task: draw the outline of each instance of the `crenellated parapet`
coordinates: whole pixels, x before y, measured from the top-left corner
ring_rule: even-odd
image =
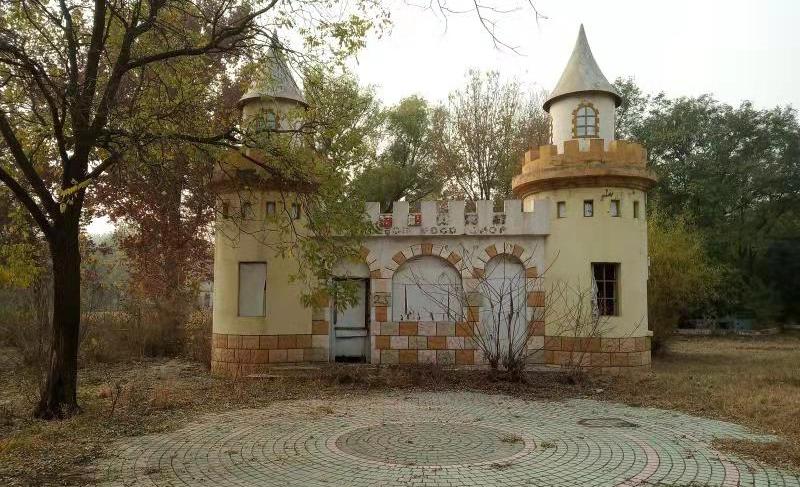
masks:
[[[407,201],[395,201],[392,213],[381,213],[379,202],[370,202],[366,204],[368,218],[377,225],[381,235],[388,236],[416,236],[487,235],[545,235],[549,233],[549,201],[545,200],[537,201],[527,209],[536,211],[523,211],[522,200],[508,200],[503,202],[503,208],[496,208],[493,201],[476,201],[473,208],[468,209],[466,201],[422,201],[418,209],[411,209]]]
[[[606,143],[604,139],[565,140],[563,152],[559,152],[557,145],[544,145],[525,153],[521,173],[513,179],[512,186],[515,196],[523,197],[543,190],[576,187],[616,186],[647,190],[657,181],[657,177],[647,166],[647,152],[639,143],[615,140]]]

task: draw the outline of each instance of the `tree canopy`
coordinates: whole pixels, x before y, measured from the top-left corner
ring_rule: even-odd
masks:
[[[659,182],[649,195],[666,217],[684,217],[705,235],[705,246],[711,257],[729,273],[723,281],[725,289],[720,290],[717,313],[739,313],[769,319],[778,317],[761,315],[769,306],[769,295],[784,287],[785,283],[764,269],[771,248],[777,253],[777,241],[790,242],[800,236],[800,123],[793,107],[757,108],[748,100],[736,107],[717,101],[710,95],[670,98],[663,94],[644,95],[631,79],[616,82],[624,103],[619,107],[617,134],[640,141],[648,150],[649,162],[660,176]],[[785,312],[795,308],[788,299],[781,306]]]

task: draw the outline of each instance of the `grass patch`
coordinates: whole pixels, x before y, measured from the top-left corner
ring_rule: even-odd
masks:
[[[800,392],[800,336],[795,334],[760,337],[704,337],[682,338],[674,340],[663,355],[655,358],[651,373],[640,377],[624,377],[611,384],[611,396],[628,404],[680,410],[695,415],[721,419],[745,425],[757,432],[777,435],[781,441],[769,443],[740,440],[720,440],[713,443],[723,451],[746,456],[776,467],[800,471]]]

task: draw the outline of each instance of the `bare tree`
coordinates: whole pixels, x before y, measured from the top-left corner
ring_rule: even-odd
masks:
[[[518,171],[521,158],[531,145],[537,146],[549,141],[549,117],[541,108],[541,92],[525,93],[518,82],[502,82],[497,72],[482,73],[471,69],[468,73],[466,86],[451,93],[446,105],[438,108],[433,119],[433,143],[436,163],[444,181],[447,195],[472,200],[493,200],[508,196],[511,191],[511,179]]]
[[[233,70],[240,61],[266,50],[273,26],[296,25],[314,37],[333,37],[340,41],[329,46],[346,54],[358,48],[373,19],[386,18],[372,13],[376,3],[359,2],[360,14],[335,18],[326,15],[325,8],[308,1],[251,3],[246,1],[206,2],[159,0],[72,0],[34,1],[4,1],[0,16],[0,130],[3,152],[0,156],[0,179],[30,214],[48,244],[53,265],[53,315],[51,347],[47,376],[35,414],[43,418],[60,418],[76,412],[77,358],[81,311],[79,236],[87,193],[92,184],[138,148],[156,141],[171,140],[203,146],[236,147],[240,143],[233,103],[229,117],[214,117],[225,122],[213,127],[203,122],[191,128],[179,122],[188,115],[206,121],[208,107],[203,103],[214,90],[224,91],[228,83],[223,77],[203,85],[205,89],[187,96],[170,82],[172,76],[190,76],[209,63],[228,63]],[[154,85],[163,85],[163,97],[156,100],[141,95]]]

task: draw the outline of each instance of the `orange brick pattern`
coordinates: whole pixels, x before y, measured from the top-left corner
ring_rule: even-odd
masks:
[[[254,335],[212,334],[212,352],[211,369],[212,375],[235,377],[241,377],[266,372],[271,365],[286,363],[328,362],[328,348],[320,347],[319,343],[328,344],[328,321],[314,321],[312,327],[314,334],[269,335]]]
[[[475,324],[470,322],[383,322],[374,324],[372,340],[373,356],[378,355],[372,363],[389,364],[432,364],[455,365],[474,365],[479,363],[479,352],[475,343],[471,338]]]
[[[544,361],[547,365],[559,367],[572,367],[576,366],[600,369],[604,372],[614,373],[637,367],[649,368],[651,361],[651,337],[605,338],[546,336],[544,342]]]

